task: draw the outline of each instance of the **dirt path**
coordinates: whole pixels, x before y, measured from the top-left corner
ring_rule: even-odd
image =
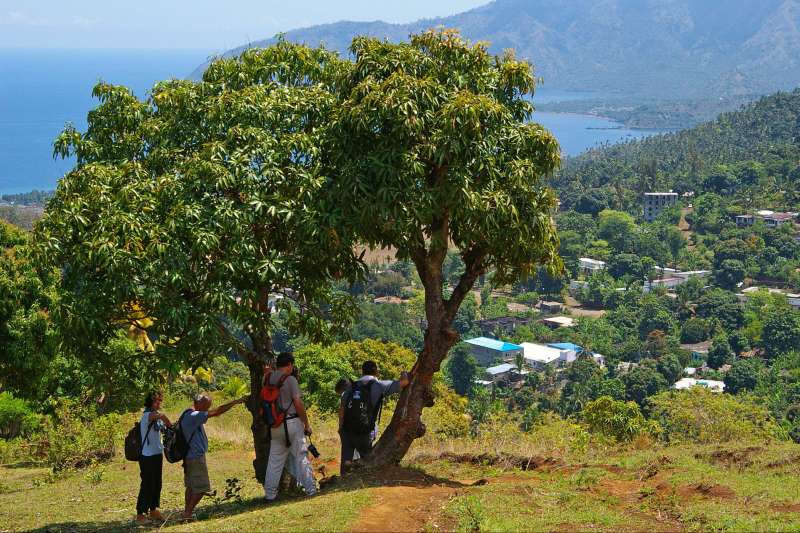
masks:
[[[450,499],[458,494],[459,489],[447,486],[436,485],[427,487],[406,486],[378,487],[371,490],[376,502],[362,510],[360,517],[351,530],[358,532],[416,532],[421,530],[432,521],[435,525],[435,517],[440,516],[444,507]]]

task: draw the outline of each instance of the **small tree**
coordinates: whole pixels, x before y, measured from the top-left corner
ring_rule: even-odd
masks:
[[[452,323],[462,302],[479,278],[493,269],[495,284],[505,284],[534,274],[540,264],[561,271],[556,232],[551,217],[556,202],[553,193],[540,179],[558,167],[560,150],[553,136],[538,124],[528,121],[533,109],[527,96],[533,93],[536,83],[529,63],[515,59],[512,53],[493,58],[484,44],[470,44],[453,31],[444,30],[412,35],[409,43],[392,44],[375,38],[357,37],[351,47],[355,65],[346,80],[328,150],[338,175],[328,183],[330,217],[337,220],[340,235],[355,234],[357,239],[373,247],[394,247],[399,258],[413,260],[425,291],[426,328],[424,346],[413,370],[411,385],[403,391],[393,417],[371,457],[376,464],[399,462],[413,441],[426,432],[420,418],[423,408],[433,404],[432,380],[451,347],[459,340]],[[451,247],[458,251],[464,267],[448,297],[445,292],[444,262]]]
[[[733,353],[727,339],[723,334],[714,339],[708,354],[708,366],[715,369],[718,369],[724,365],[733,361]]]
[[[732,367],[725,375],[724,380],[726,391],[735,394],[742,392],[754,390],[758,383],[759,374],[764,366],[759,359],[742,359],[733,363]]]
[[[452,349],[446,367],[446,371],[453,389],[459,394],[463,396],[471,394],[477,373],[477,364],[468,345],[464,344],[460,344]]]

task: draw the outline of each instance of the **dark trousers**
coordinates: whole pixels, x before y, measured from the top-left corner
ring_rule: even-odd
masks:
[[[340,435],[342,447],[341,463],[342,465],[353,460],[354,452],[357,450],[362,459],[366,458],[370,453],[372,449],[372,442],[370,434],[357,434],[341,430]]]
[[[160,497],[162,486],[162,470],[163,458],[161,454],[156,455],[140,457],[139,462],[141,482],[136,506],[137,514],[142,515],[154,510],[160,507]]]

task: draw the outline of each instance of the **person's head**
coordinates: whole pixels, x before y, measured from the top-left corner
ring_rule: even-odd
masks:
[[[377,376],[378,374],[378,369],[377,364],[373,361],[369,360],[362,364],[362,375]]]
[[[276,368],[280,371],[286,374],[290,374],[294,373],[295,365],[295,360],[294,355],[290,352],[282,352],[278,354],[276,361]]]
[[[212,399],[208,394],[204,393],[200,393],[195,395],[193,404],[195,411],[208,411],[212,404]]]
[[[335,391],[337,394],[341,394],[345,392],[349,387],[350,385],[349,380],[348,380],[344,378],[340,378],[337,382],[335,386]]]
[[[148,392],[145,398],[144,403],[144,407],[149,410],[153,410],[154,411],[160,409],[163,398],[162,392],[157,390],[153,390]]]

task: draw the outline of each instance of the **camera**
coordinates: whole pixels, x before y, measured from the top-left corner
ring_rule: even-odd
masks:
[[[318,458],[320,457],[320,453],[318,451],[316,447],[313,443],[310,443],[307,448],[308,452],[312,454],[314,458]]]

